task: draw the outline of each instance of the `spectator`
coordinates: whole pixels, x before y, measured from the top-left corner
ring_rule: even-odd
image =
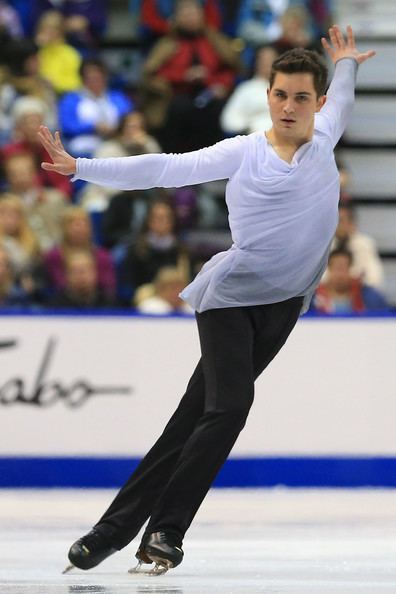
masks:
[[[39,48],[39,64],[40,74],[50,82],[57,93],[61,94],[68,91],[72,91],[80,87],[80,79],[79,70],[81,62],[81,57],[77,50],[67,43],[65,37],[65,25],[64,18],[60,12],[56,11],[48,11],[41,16],[36,29],[35,41]]]
[[[69,35],[74,35],[79,33],[80,37],[84,31],[85,38],[88,34],[91,39],[97,43],[102,39],[106,31],[107,23],[107,13],[109,3],[105,0],[64,0],[62,11],[66,18],[66,28]]]
[[[151,153],[157,153],[161,152],[161,148],[156,139],[148,134],[143,113],[139,111],[134,111],[126,114],[121,118],[116,135],[112,138],[104,142],[100,145],[95,153],[95,157],[100,158],[128,156]]]
[[[0,198],[0,246],[7,251],[8,256],[14,277],[27,294],[39,296],[42,286],[41,252],[38,240],[30,226],[26,216],[24,205],[20,198],[11,194],[3,194]]]
[[[21,153],[29,153],[34,159],[37,170],[38,181],[41,186],[50,187],[56,189],[67,199],[71,196],[72,190],[72,186],[69,179],[62,176],[55,172],[50,172],[43,170],[40,166],[42,162],[48,160],[48,154],[41,144],[38,139],[38,131],[41,125],[45,123],[46,105],[41,99],[29,96],[17,98],[13,108],[13,117],[15,124],[13,137],[9,143],[4,146],[1,152],[4,159],[13,155]]]
[[[141,112],[135,111],[128,113],[121,118],[116,136],[115,137],[103,142],[95,152],[94,156],[98,158],[116,157],[129,156],[148,153],[156,153],[161,152],[161,148],[155,138],[148,134],[145,126],[144,117]],[[109,204],[109,199],[120,191],[110,187],[105,187],[94,184],[87,184],[79,196],[80,204],[88,210],[96,210],[103,211]]]
[[[10,136],[14,125],[12,110],[15,100],[20,96],[26,96],[34,97],[45,103],[45,110],[44,117],[46,125],[52,129],[56,128],[57,120],[57,99],[56,94],[50,82],[41,76],[39,70],[38,49],[35,43],[29,39],[17,39],[7,43],[4,49],[4,60],[6,68],[6,73],[0,93],[0,100],[2,104],[2,110],[9,118],[7,141]],[[2,100],[2,96],[6,99],[6,103]]]
[[[29,301],[29,295],[18,283],[14,274],[12,264],[6,249],[0,245],[0,308],[20,306],[28,305]]]
[[[92,156],[98,148],[101,142],[114,134],[122,117],[133,109],[132,101],[123,93],[116,90],[109,90],[107,84],[107,70],[104,64],[98,59],[87,59],[82,62],[81,73],[83,86],[77,91],[65,94],[59,103],[59,113],[60,125],[68,145],[70,151],[79,156]]]
[[[98,286],[101,292],[110,299],[115,296],[116,284],[114,265],[108,251],[103,248],[94,245],[92,238],[92,227],[90,218],[88,214],[83,208],[76,206],[68,206],[64,211],[61,223],[62,235],[61,242],[45,254],[44,259],[44,266],[50,286],[56,290],[63,290],[66,285],[66,262],[69,254],[75,251],[86,251],[91,253],[96,267],[96,274]]]
[[[236,26],[237,35],[243,40],[246,45],[244,56],[245,61],[248,65],[252,64],[255,50],[259,47],[266,44],[272,44],[278,40],[282,34],[282,30],[281,17],[287,8],[290,0],[241,0]]]
[[[177,7],[177,0],[142,0],[140,10],[140,19],[143,34],[148,35],[154,38],[171,33],[172,23],[172,19]],[[221,11],[217,0],[201,0],[200,4],[203,6],[205,24],[215,29],[219,29],[221,24]]]
[[[64,261],[65,281],[63,288],[57,292],[49,303],[52,307],[69,308],[99,308],[114,307],[116,304],[113,298],[104,292],[100,286],[98,278],[97,267],[94,254],[89,250],[76,250],[67,254]]]
[[[31,14],[31,22],[36,23],[43,13],[55,7],[61,12],[65,19],[65,32],[71,44],[83,49],[97,44],[100,40],[105,32],[107,23],[107,8],[108,2],[105,0],[35,0]]]
[[[202,8],[196,0],[182,0],[178,5],[174,18],[174,26],[171,33],[160,40],[153,48],[144,65],[143,107],[149,127],[158,129],[156,133],[164,150],[168,152],[180,152],[197,149],[214,143],[223,137],[219,122],[219,117],[227,97],[234,84],[239,64],[239,55],[230,39],[204,25]]]
[[[43,187],[40,183],[37,169],[33,156],[28,153],[17,153],[6,158],[4,162],[4,167],[8,191],[20,197],[25,206],[29,223],[38,239],[42,250],[50,249],[60,239],[60,217],[65,205],[64,195],[55,189]]]
[[[305,5],[311,14],[314,37],[318,40],[326,34],[333,21],[331,11],[333,3],[333,0],[305,0]]]
[[[17,11],[19,20],[23,30],[23,34],[27,37],[32,35],[32,29],[30,29],[29,24],[31,18],[32,12],[32,0],[11,0],[12,2],[13,8]]]
[[[190,264],[188,256],[177,239],[175,228],[175,214],[169,203],[165,201],[157,200],[150,205],[142,231],[135,244],[128,249],[125,259],[123,281],[132,290],[144,284],[152,282],[159,269],[165,266],[175,266],[189,277],[190,273]]]
[[[328,265],[328,273],[325,281],[320,284],[315,294],[312,304],[312,309],[315,311],[328,314],[333,313],[362,313],[372,311],[385,311],[389,309],[387,304],[384,298],[379,291],[363,283],[352,275],[352,257],[351,253],[343,249],[336,249],[330,255]]]
[[[19,42],[23,36],[23,31],[22,24],[17,11],[8,2],[0,0],[0,143],[7,139],[11,128],[9,124],[9,113],[14,93],[13,87],[9,85],[9,79],[12,75],[12,70],[9,63],[9,48],[15,43]]]
[[[280,37],[274,44],[279,53],[283,53],[294,48],[299,47],[307,49],[315,49],[321,51],[321,47],[320,43],[316,42],[312,35],[311,18],[307,9],[302,5],[290,6],[284,13],[281,18],[282,33]]]
[[[267,91],[269,87],[269,79],[272,63],[277,56],[276,50],[270,46],[265,46],[258,49],[256,53],[255,66],[255,71],[254,75],[251,79],[239,84],[227,102],[221,115],[221,123],[223,130],[229,134],[246,133],[261,131],[263,132],[271,127],[272,123],[269,112],[267,100]]]
[[[384,280],[384,270],[374,240],[357,229],[355,211],[351,203],[339,205],[339,221],[332,245],[332,249],[346,249],[351,253],[353,262],[351,270],[352,275],[360,280],[366,285],[379,289],[383,288]]]
[[[220,5],[222,17],[223,24],[222,29],[226,34],[232,37],[237,37],[236,25],[240,8],[241,0],[220,0]]]
[[[343,161],[336,152],[336,163],[340,178],[340,204],[345,204],[351,200],[350,187],[350,173],[344,161]]]
[[[0,0],[0,30],[6,31],[8,35],[12,38],[21,38],[23,35],[23,31],[21,22],[17,11],[7,2]]]
[[[9,81],[10,77],[9,71],[5,63],[4,51],[2,51],[2,47],[6,46],[9,42],[9,39],[3,35],[0,30],[0,147],[9,140],[13,127],[11,112],[13,101],[16,95],[16,91]]]
[[[40,255],[40,250],[39,243],[35,235],[28,222],[23,202],[19,197],[9,193],[5,193],[0,196],[0,239],[1,243],[7,250],[10,256],[13,268],[18,274],[29,271],[35,266]]]
[[[163,195],[165,198],[165,194],[158,189],[150,190],[126,191],[118,193],[111,198],[106,209],[103,213],[102,224],[103,245],[111,249],[115,248],[118,252],[123,247],[122,252],[125,256],[125,250],[136,238],[137,233],[141,230],[147,214],[147,204],[150,200]]]
[[[141,286],[142,291],[138,291],[135,297],[135,302],[137,309],[140,313],[153,314],[188,313],[192,314],[193,310],[184,302],[180,299],[179,295],[185,286],[187,279],[176,267],[164,267],[158,271],[151,286],[147,285]]]

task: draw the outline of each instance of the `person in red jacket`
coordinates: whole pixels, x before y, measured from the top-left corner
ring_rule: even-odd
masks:
[[[352,262],[352,256],[350,252],[341,248],[335,250],[330,254],[328,264],[328,270],[326,280],[321,283],[317,289],[311,307],[312,311],[329,314],[339,314],[362,313],[370,311],[387,311],[389,307],[381,293],[372,287],[367,286],[358,278],[353,276],[351,272]]]
[[[41,99],[31,96],[18,97],[14,103],[13,114],[15,121],[14,136],[8,143],[3,146],[0,152],[0,160],[3,162],[14,155],[27,153],[31,154],[34,159],[37,166],[44,160],[48,158],[48,154],[41,144],[38,140],[38,131],[40,127],[45,121],[46,105]],[[46,172],[38,168],[38,176],[40,185],[56,189],[63,194],[66,198],[70,198],[72,191],[71,181],[55,172]]]
[[[204,12],[198,0],[182,0],[178,5],[174,17],[174,25],[170,34],[162,38],[153,48],[146,61],[144,68],[146,93],[143,98],[143,107],[148,123],[153,128],[157,128],[157,135],[165,152],[180,152],[197,149],[215,142],[223,137],[219,122],[219,116],[226,99],[233,87],[239,66],[239,55],[230,39],[206,26],[204,20]],[[160,94],[162,98],[161,107],[156,100]]]
[[[172,27],[172,21],[177,4],[176,0],[142,0],[140,11],[140,22],[143,35],[147,38],[147,36],[153,40],[157,40],[160,36],[170,34]],[[222,15],[218,0],[201,0],[201,4],[204,12],[204,16],[205,24],[214,29],[220,29],[222,22]]]

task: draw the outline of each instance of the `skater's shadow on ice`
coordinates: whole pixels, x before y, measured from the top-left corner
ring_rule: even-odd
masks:
[[[103,586],[95,585],[72,585],[68,587],[69,594],[111,594],[110,590]]]
[[[139,588],[136,590],[136,594],[183,594],[183,590],[179,588],[173,588],[157,586],[158,587],[153,587],[147,586],[149,587]]]
[[[103,586],[95,585],[71,585],[68,590],[70,594],[114,594],[114,590],[109,589]],[[183,590],[179,588],[175,588],[163,586],[145,586],[132,591],[137,594],[183,594]]]

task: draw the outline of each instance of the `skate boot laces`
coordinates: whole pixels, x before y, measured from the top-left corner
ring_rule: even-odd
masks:
[[[102,533],[94,529],[84,536],[79,540],[83,549],[87,551],[88,555],[104,548],[108,548],[109,544],[108,540],[104,536]]]
[[[183,552],[180,540],[175,535],[162,531],[145,536],[135,556],[138,560],[138,565],[128,571],[133,574],[139,573],[151,576],[156,576],[164,574],[171,568],[175,567],[180,564],[183,558]],[[148,564],[153,562],[155,567],[146,570],[142,568],[142,564]]]

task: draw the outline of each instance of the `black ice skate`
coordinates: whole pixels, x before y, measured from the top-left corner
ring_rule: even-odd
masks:
[[[65,573],[76,567],[80,569],[87,570],[96,566],[109,556],[117,551],[103,534],[94,528],[87,534],[75,542],[71,547],[69,551],[68,556],[71,565],[66,568],[63,573]]]
[[[147,536],[145,535],[142,540],[136,553],[135,552],[135,557],[139,563],[136,566],[128,570],[128,573],[133,574],[137,573],[151,575],[159,575],[165,571],[154,571],[155,568],[151,569],[141,568],[145,563],[150,565],[154,562],[145,554],[144,547],[147,541]]]
[[[150,575],[159,575],[165,573],[168,569],[176,567],[182,562],[184,553],[181,547],[181,543],[179,539],[170,533],[161,531],[150,534],[144,540],[136,555],[140,563],[146,563],[147,559],[156,564],[155,567],[150,571]]]

